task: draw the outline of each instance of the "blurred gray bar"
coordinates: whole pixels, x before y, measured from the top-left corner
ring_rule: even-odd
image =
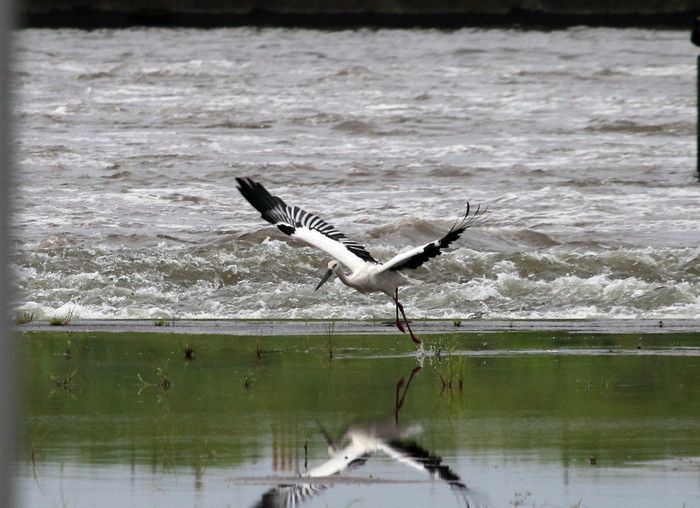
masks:
[[[13,472],[16,455],[17,389],[17,375],[18,353],[10,324],[9,297],[10,288],[9,273],[9,252],[11,247],[10,218],[11,169],[12,159],[11,151],[13,130],[11,124],[10,90],[11,84],[10,73],[12,42],[12,32],[15,20],[15,0],[0,0],[0,508],[10,507],[14,505]]]

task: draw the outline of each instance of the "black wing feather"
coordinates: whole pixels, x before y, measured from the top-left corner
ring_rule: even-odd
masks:
[[[262,218],[274,225],[281,231],[290,236],[294,234],[297,228],[304,227],[318,231],[332,240],[342,243],[348,250],[363,260],[371,262],[378,263],[361,244],[349,239],[342,233],[320,218],[295,206],[290,207],[279,197],[271,195],[263,185],[249,178],[236,178],[241,193],[261,214]]]
[[[467,489],[466,485],[462,482],[461,478],[448,467],[442,463],[441,457],[435,456],[416,443],[397,440],[394,440],[387,443],[393,448],[420,463],[430,475],[446,482],[454,489]]]
[[[317,495],[328,488],[326,485],[307,483],[300,483],[298,484],[293,483],[289,484],[282,484],[265,492],[259,502],[253,508],[284,508],[297,506]]]
[[[445,249],[453,242],[458,239],[463,232],[472,225],[480,210],[480,206],[478,206],[475,212],[470,217],[470,206],[467,202],[467,208],[464,216],[457,220],[448,233],[440,239],[424,246],[422,251],[399,264],[391,267],[392,270],[414,269],[419,267],[429,260],[440,255],[443,249]]]

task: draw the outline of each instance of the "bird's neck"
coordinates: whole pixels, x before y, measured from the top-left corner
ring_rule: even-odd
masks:
[[[334,271],[337,277],[346,285],[350,287],[355,287],[355,286],[345,274],[342,269],[342,268],[339,267]]]
[[[340,280],[346,285],[364,294],[368,293],[368,289],[357,281],[352,278],[354,274],[350,274],[350,276],[346,276],[342,269],[340,267],[335,270],[335,273]]]

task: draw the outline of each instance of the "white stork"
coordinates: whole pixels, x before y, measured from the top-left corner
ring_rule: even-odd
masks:
[[[421,342],[411,329],[403,307],[398,298],[398,287],[419,283],[402,274],[401,270],[418,268],[430,259],[437,256],[472,225],[479,212],[479,206],[470,216],[470,207],[468,202],[465,214],[459,217],[450,230],[440,239],[397,255],[385,263],[380,263],[360,244],[349,239],[331,225],[318,217],[295,206],[288,206],[281,198],[272,195],[259,183],[249,178],[236,178],[241,193],[261,214],[262,218],[274,225],[281,231],[291,237],[300,239],[328,253],[334,258],[328,265],[328,269],[316,288],[317,291],[332,275],[336,275],[344,284],[355,289],[364,294],[382,291],[394,301],[396,308],[396,326],[402,333],[406,331],[399,318],[400,313],[413,341],[420,344]],[[352,271],[349,275],[344,273],[341,264]]]

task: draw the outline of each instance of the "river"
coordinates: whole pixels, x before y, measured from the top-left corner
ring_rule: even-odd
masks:
[[[314,293],[329,256],[289,240],[262,219],[236,190],[235,176],[254,176],[288,203],[318,214],[384,261],[406,247],[434,240],[446,232],[468,202],[489,209],[482,223],[466,232],[452,249],[410,275],[424,283],[401,292],[411,318],[569,319],[574,318],[696,318],[700,313],[700,188],[695,171],[695,51],[683,31],[575,27],[551,31],[501,29],[328,31],[280,28],[79,30],[23,30],[18,33],[14,77],[16,84],[18,187],[14,195],[16,310],[40,319],[69,315],[75,318],[383,318],[393,314],[390,299],[354,293],[337,281]]]

